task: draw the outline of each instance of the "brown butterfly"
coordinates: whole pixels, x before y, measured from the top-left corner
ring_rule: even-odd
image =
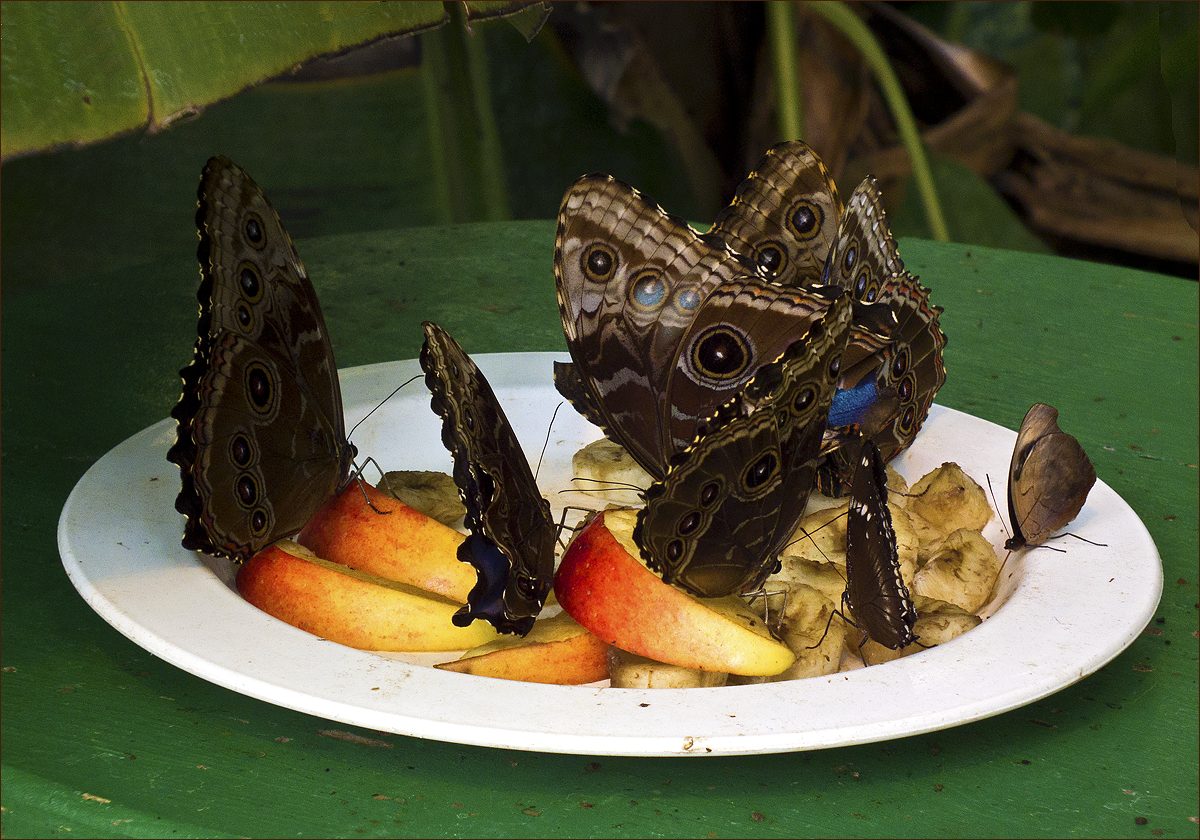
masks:
[[[180,467],[182,484],[175,508],[186,516],[183,547],[241,561],[279,539],[297,533],[319,506],[348,483],[355,450],[346,437],[340,388],[330,340],[314,290],[290,238],[262,190],[245,171],[224,157],[213,157],[204,167],[198,193],[199,318],[192,362],[181,371],[183,393],[170,415],[177,420],[177,438],[166,457]]]
[[[515,435],[486,378],[449,333],[435,323],[424,322],[425,339],[419,360],[431,393],[431,407],[442,419],[442,441],[454,458],[453,476],[466,510],[465,523],[471,533],[458,548],[458,558],[475,566],[479,576],[464,606],[451,618],[456,625],[466,626],[478,617],[487,620],[502,632],[524,635],[531,629],[552,585],[556,531],[548,502],[541,495]]]
[[[1096,480],[1094,467],[1076,438],[1062,431],[1057,424],[1058,410],[1048,404],[1037,403],[1030,408],[1021,425],[1010,464],[1008,488],[1008,506],[1013,535],[1004,545],[1009,550],[1040,545],[1077,516]]]

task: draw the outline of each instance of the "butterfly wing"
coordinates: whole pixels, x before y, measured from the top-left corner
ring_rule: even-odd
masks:
[[[590,402],[568,393],[575,405],[590,405],[602,413],[601,427],[653,475],[661,475],[672,450],[670,427],[672,412],[667,386],[680,340],[710,290],[752,270],[717,238],[703,236],[642,197],[639,192],[607,176],[592,175],[581,178],[566,192],[560,209],[555,249],[555,278],[560,312],[577,379],[591,395]]]
[[[737,395],[762,366],[777,359],[817,321],[825,316],[831,304],[841,296],[841,290],[830,287],[817,287],[810,290],[777,286],[750,275],[724,284],[710,292],[681,340],[667,389],[672,414],[669,421],[672,450],[678,452],[692,442],[697,432],[697,418],[708,416]]]
[[[877,446],[868,438],[859,438],[860,445],[843,447],[857,451],[850,483],[850,500],[847,518],[846,592],[856,621],[873,640],[891,649],[901,649],[916,639],[912,631],[918,615],[901,575],[896,539],[887,502],[886,477],[883,459]]]
[[[167,457],[181,468],[182,486],[175,508],[186,515],[184,547],[242,560],[278,539],[294,534],[345,481],[355,452],[346,439],[340,390],[332,348],[316,295],[287,232],[263,192],[247,173],[223,157],[209,160],[200,180],[197,220],[201,276],[197,338],[191,363],[181,371],[183,394],[171,414],[177,421],[177,438]]]
[[[772,146],[738,187],[731,202],[718,216],[710,232],[721,237],[736,252],[750,259],[763,277],[783,285],[804,286],[817,284],[836,232],[842,209],[834,180],[817,154],[802,141],[788,141]]]
[[[453,338],[438,325],[427,322],[420,360],[432,396],[431,407],[442,419],[442,441],[454,458],[454,478],[466,508],[465,523],[471,532],[458,549],[458,558],[476,567],[479,577],[468,597],[468,603],[452,618],[456,625],[465,626],[478,617],[487,620],[502,632],[526,635],[544,604],[552,582],[556,531],[548,502],[541,496],[522,449],[487,380]]]
[[[1051,406],[1039,403],[1031,407],[1021,425],[1010,466],[1008,493],[1009,514],[1014,534],[1006,543],[1006,548],[1015,549],[1027,545],[1040,545],[1077,516],[1096,480],[1095,470],[1082,447],[1074,437],[1062,431],[1057,423],[1058,410]]]
[[[648,565],[662,575],[663,579],[700,596],[710,597],[754,589],[771,571],[802,514],[811,488],[822,436],[850,320],[851,304],[844,294],[831,302],[825,315],[819,319],[776,360],[760,368],[741,391],[702,424],[695,441],[674,459],[665,477],[646,492],[646,505],[639,513],[634,536]]]
[[[876,442],[885,463],[912,444],[946,376],[943,355],[946,337],[940,326],[941,308],[931,305],[929,291],[915,276],[905,270],[872,179],[866,179],[852,194],[823,274],[827,281],[848,290],[856,300],[855,318],[830,421],[830,441],[845,440],[860,432]],[[834,451],[822,465],[818,480],[822,492],[840,496],[848,485],[855,455]]]

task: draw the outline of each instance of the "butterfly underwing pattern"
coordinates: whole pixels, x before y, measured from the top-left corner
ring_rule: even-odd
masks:
[[[691,441],[698,420],[734,395],[759,366],[773,359],[828,307],[828,295],[820,290],[782,289],[756,276],[747,261],[731,252],[717,236],[701,235],[644,198],[635,190],[607,176],[584,176],[566,192],[560,211],[555,254],[555,271],[560,313],[573,364],[555,366],[556,387],[583,414],[623,446],[654,478],[663,476],[670,456]]]
[[[838,229],[842,208],[835,182],[822,161],[812,148],[802,141],[786,141],[771,147],[737,188],[730,204],[719,213],[709,233],[722,239],[732,250],[749,258],[763,278],[783,285],[801,287],[822,284],[821,274]]]
[[[466,605],[451,618],[457,626],[466,626],[478,618],[489,621],[501,632],[525,635],[530,631],[552,585],[556,531],[548,502],[541,495],[519,443],[486,378],[450,334],[437,325],[426,321],[420,361],[431,396],[431,407],[442,419],[442,441],[453,457],[453,476],[466,510],[464,522],[471,533],[458,548],[458,559],[474,565],[479,576]]]
[[[1010,465],[1008,487],[1008,506],[1013,535],[1004,546],[1010,550],[1040,545],[1077,516],[1096,480],[1094,467],[1076,438],[1062,431],[1057,422],[1058,410],[1046,404],[1037,403],[1030,408],[1021,424]]]
[[[834,413],[830,418],[830,438],[846,440],[861,432],[875,442],[885,463],[911,445],[927,416],[934,397],[946,379],[943,355],[946,339],[940,325],[941,308],[931,304],[928,290],[905,268],[888,225],[874,180],[866,179],[851,195],[836,239],[827,259],[823,280],[848,290],[858,303],[855,330],[848,345]],[[821,492],[835,496],[844,494],[854,457],[834,450],[819,470],[818,479]],[[890,325],[877,319],[879,306],[890,312]]]
[[[847,517],[846,588],[843,601],[848,604],[856,623],[873,641],[892,649],[903,648],[917,639],[912,630],[918,616],[901,574],[896,539],[887,502],[886,476],[884,463],[878,448],[870,438],[861,438],[842,448],[856,450],[856,456],[850,484],[850,499]]]
[[[701,597],[712,597],[754,590],[777,567],[779,552],[791,536],[807,503],[851,316],[851,303],[844,293],[831,302],[826,312],[776,360],[761,367],[739,393],[699,425],[694,441],[674,457],[664,478],[647,490],[645,507],[638,514],[634,537],[647,564],[667,581]]]
[[[180,467],[182,484],[175,508],[186,516],[183,547],[241,561],[279,539],[295,534],[319,507],[348,482],[355,449],[346,438],[340,388],[329,335],[313,287],[286,230],[261,189],[245,171],[224,157],[213,157],[204,167],[198,193],[199,318],[192,360],[181,372],[182,395],[170,415],[177,420],[177,437],[166,458]]]

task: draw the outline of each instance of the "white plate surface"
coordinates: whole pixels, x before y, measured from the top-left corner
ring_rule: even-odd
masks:
[[[449,673],[428,667],[429,654],[407,657],[358,651],[314,637],[260,612],[236,595],[229,566],[180,547],[183,521],[173,508],[180,478],[164,456],[174,437],[174,422],[166,419],[124,441],[92,466],[75,487],[60,516],[58,543],[66,572],[87,603],[119,631],[147,650],[190,673],[244,694],[320,717],[387,732],[466,744],[564,753],[649,756],[747,754],[795,751],[865,743],[939,730],[1015,709],[1079,681],[1124,650],[1150,621],[1162,591],[1161,561],[1151,537],[1133,510],[1106,484],[1098,481],[1071,530],[1106,547],[1064,538],[1065,554],[1036,549],[1011,555],[984,624],[954,641],[890,663],[830,676],[770,684],[677,690],[620,690],[595,686],[547,686]],[[956,461],[982,485],[987,473],[1001,493],[1016,433],[966,414],[935,405],[915,444],[893,463],[910,482],[946,460]],[[357,447],[388,469],[451,469],[426,392],[419,380],[386,403],[352,436]],[[551,352],[477,356],[527,453],[538,453],[558,397],[551,382]],[[568,407],[559,412],[538,481],[553,505],[566,504],[572,453],[600,433]],[[352,368],[341,373],[348,423],[354,424],[401,382],[420,371],[415,360]],[[998,547],[1005,539],[995,517],[984,533]]]

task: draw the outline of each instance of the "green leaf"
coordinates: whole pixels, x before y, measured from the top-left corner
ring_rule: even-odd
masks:
[[[66,144],[82,145],[141,128],[156,131],[217,101],[287,71],[316,56],[339,52],[391,35],[412,33],[442,25],[449,18],[442,2],[324,2],[240,3],[218,2],[4,2],[4,47],[0,60],[0,91],[6,113],[0,132],[0,150],[5,158]],[[529,3],[472,3],[467,19],[504,16],[518,12]]]

